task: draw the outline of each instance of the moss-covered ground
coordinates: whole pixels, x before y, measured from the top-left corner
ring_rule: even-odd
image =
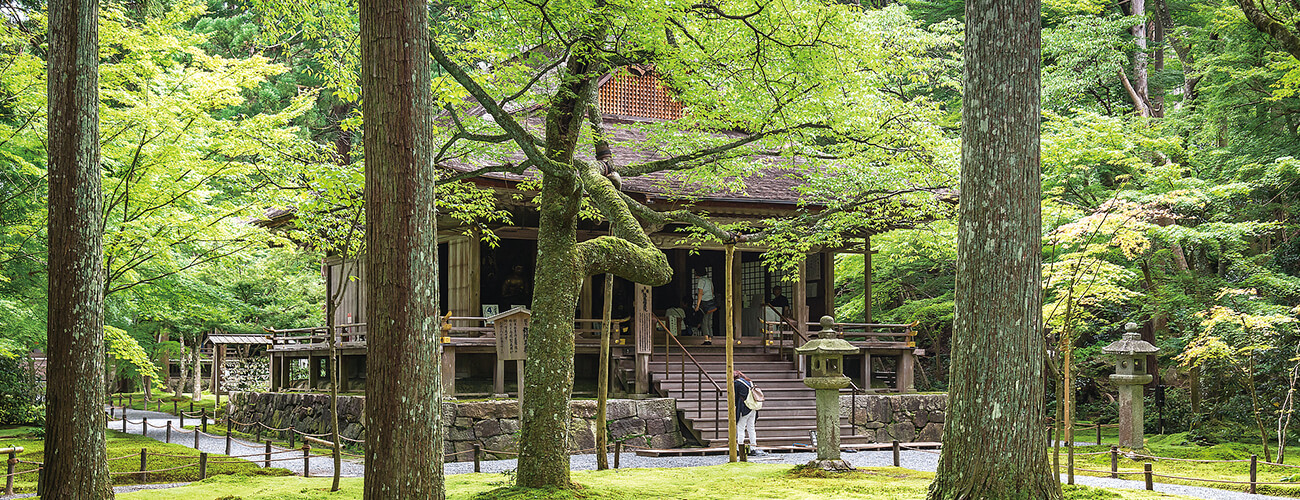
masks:
[[[747,463],[691,468],[687,474],[683,469],[632,469],[574,472],[572,478],[579,488],[565,491],[525,490],[506,487],[513,478],[500,474],[468,474],[447,476],[446,497],[450,499],[565,499],[737,499],[774,498],[804,500],[835,498],[881,500],[924,498],[932,474],[894,469],[865,469],[860,472],[823,477],[811,477],[792,472],[791,466]],[[277,478],[222,476],[180,488],[119,495],[122,500],[272,500],[361,499],[362,479],[343,479],[341,492],[328,493],[329,479],[289,477]],[[1073,487],[1066,491],[1067,500],[1138,500],[1187,498],[1150,492]]]
[[[158,470],[198,463],[199,451],[181,445],[161,443],[153,439],[109,430],[107,437],[108,458],[131,457],[109,462],[111,472],[138,471],[140,464],[139,456],[142,448],[146,448],[152,453],[160,453],[177,456],[172,457],[148,456],[146,465],[149,470]],[[39,462],[43,460],[44,443],[37,433],[40,429],[32,427],[0,427],[0,448],[22,447],[25,451],[18,455],[17,459],[32,462]],[[223,455],[209,454],[208,472],[209,476],[235,474],[246,478],[252,476],[283,476],[293,474],[285,469],[276,468],[264,469],[252,463],[214,463],[228,459]],[[149,474],[146,479],[134,474],[112,475],[114,484],[119,485],[147,483],[167,483],[193,481],[198,477],[198,467],[189,467],[176,470]],[[35,492],[37,473],[15,476],[15,492]],[[36,469],[34,465],[19,463],[16,468],[16,472]]]
[[[1296,481],[1297,485],[1270,485],[1258,486],[1257,493],[1300,498],[1300,469],[1262,465],[1264,458],[1263,448],[1258,444],[1225,443],[1208,446],[1201,446],[1189,441],[1185,433],[1147,437],[1144,455],[1195,460],[1233,460],[1248,461],[1253,453],[1258,456],[1257,480],[1261,482],[1283,482]],[[1168,460],[1156,460],[1127,456],[1128,450],[1122,450],[1116,468],[1121,471],[1142,471],[1146,462],[1153,463],[1153,474],[1242,482],[1249,481],[1249,463],[1243,462],[1223,463],[1199,463]],[[1110,474],[1078,471],[1077,469],[1110,470],[1110,453],[1076,457],[1076,475],[1106,476]],[[1246,491],[1247,485],[1203,482],[1154,477],[1155,482],[1170,483],[1219,488],[1237,491]],[[1110,445],[1076,447],[1076,454],[1108,452]],[[1121,476],[1123,479],[1142,480],[1142,474]],[[1063,473],[1066,465],[1065,453],[1063,448],[1061,463]],[[1271,449],[1275,459],[1276,449]]]

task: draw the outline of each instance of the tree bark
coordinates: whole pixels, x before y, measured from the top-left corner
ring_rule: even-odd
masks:
[[[40,486],[45,498],[80,500],[114,498],[108,471],[103,407],[105,399],[105,350],[103,338],[103,211],[98,130],[98,0],[66,0],[49,3],[48,96],[49,100],[48,155],[49,188],[48,195],[48,366],[47,371],[45,464]]]
[[[966,3],[966,34],[962,131],[961,197],[959,212],[958,257],[948,416],[940,462],[929,492],[929,499],[1061,499],[1059,480],[1050,469],[1047,450],[1044,377],[1045,347],[1041,332],[1040,133],[1040,1],[971,0]]]
[[[371,363],[367,363],[366,444],[365,498],[439,499],[444,497],[441,413],[442,401],[440,323],[438,315],[438,268],[434,188],[437,177],[434,165],[430,53],[427,2],[420,0],[362,0],[360,4],[361,75],[364,124],[366,234],[368,286],[368,344]]]
[[[202,382],[203,378],[201,368],[202,367],[200,349],[201,339],[201,335],[196,335],[193,345],[190,346],[190,351],[192,367],[192,401],[200,401],[202,398]]]
[[[1247,18],[1259,31],[1268,35],[1280,44],[1281,48],[1296,58],[1300,60],[1300,26],[1296,27],[1294,31],[1286,25],[1279,22],[1268,14],[1252,0],[1236,0],[1238,4]]]

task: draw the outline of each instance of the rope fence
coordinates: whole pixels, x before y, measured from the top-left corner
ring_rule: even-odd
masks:
[[[296,460],[300,457],[273,458],[274,455],[301,451],[304,464],[304,475],[309,476],[310,440],[333,449],[334,443],[320,438],[331,437],[333,433],[307,433],[292,427],[278,428],[259,422],[242,422],[225,415],[227,433],[223,436],[206,433],[208,415],[206,409],[198,413],[178,412],[182,421],[187,417],[201,419],[201,424],[190,430],[174,428],[169,420],[165,425],[149,424],[147,417],[135,422],[125,418],[125,407],[110,407],[109,412],[112,417],[115,409],[123,409],[123,431],[130,424],[154,429],[166,428],[168,443],[172,431],[193,433],[196,444],[200,435],[212,438],[225,438],[228,458],[247,458],[258,457],[268,468],[272,462]],[[1116,479],[1124,476],[1143,475],[1148,490],[1153,489],[1153,477],[1184,481],[1247,486],[1247,491],[1253,494],[1260,485],[1288,485],[1300,487],[1300,482],[1263,482],[1258,480],[1258,466],[1300,469],[1300,466],[1261,461],[1253,454],[1250,459],[1211,460],[1207,459],[1190,459],[1131,453],[1121,454],[1126,458],[1134,460],[1166,461],[1189,463],[1249,463],[1249,481],[1198,478],[1154,473],[1151,462],[1144,463],[1144,470],[1122,470],[1117,467],[1120,454],[1116,445],[1111,450],[1086,453],[1071,453],[1071,460],[1067,463],[1069,483],[1073,484],[1074,471],[1106,475]],[[272,447],[271,441],[266,441],[266,452],[230,456],[231,434],[236,427],[247,430],[254,427],[259,440],[264,431],[288,434],[289,448]],[[488,449],[476,444],[471,449],[445,454],[446,459],[472,453],[475,473],[480,471],[480,464],[486,454],[498,457],[517,457],[519,452]],[[1074,467],[1074,456],[1094,456],[1111,455],[1111,470],[1099,470]],[[938,455],[938,451],[917,447],[894,441],[892,445],[894,466],[900,466],[902,449]],[[1117,428],[1119,424],[1093,424],[1072,427],[1076,430],[1096,430],[1098,446],[1102,441],[1102,428]],[[610,443],[615,457],[614,468],[618,468],[619,458],[624,447],[633,450],[648,448],[620,442]],[[201,471],[206,471],[206,465],[195,464],[153,471],[145,470],[113,474],[146,474],[199,466]],[[359,445],[366,441],[339,435],[340,441]],[[203,452],[201,463],[247,463],[239,460],[207,461]],[[339,450],[341,455],[363,459],[364,455]],[[572,451],[580,454],[597,452],[595,447]],[[296,437],[303,442],[302,448],[293,448]],[[110,459],[123,461],[136,455]],[[178,455],[154,454],[154,456],[183,457]],[[11,469],[7,477],[31,472],[14,473]],[[146,456],[142,451],[142,465]],[[1052,425],[1053,435],[1057,430]]]

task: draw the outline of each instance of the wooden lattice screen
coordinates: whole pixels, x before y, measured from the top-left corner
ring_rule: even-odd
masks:
[[[601,113],[608,117],[636,118],[662,120],[676,120],[682,117],[682,105],[672,97],[660,82],[652,70],[640,68],[629,68],[629,71],[618,71],[599,90]]]

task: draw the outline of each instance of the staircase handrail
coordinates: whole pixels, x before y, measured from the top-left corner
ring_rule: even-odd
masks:
[[[663,320],[656,316],[653,319],[668,333],[667,335],[691,361],[700,373],[706,377],[717,391],[721,391],[721,387],[684,346],[676,338]],[[665,363],[667,363],[667,352],[665,355]]]
[[[770,304],[763,305],[774,312],[780,320],[774,322],[763,320],[764,324],[773,325],[784,325],[789,327],[793,333],[792,336],[792,343],[789,358],[794,359],[793,349],[809,341],[809,337],[797,327],[798,323],[792,318],[786,316]],[[784,353],[784,345],[783,338],[778,338],[778,353]],[[798,342],[800,339],[802,343]]]
[[[859,393],[866,393],[860,388],[850,378],[849,383],[852,391],[851,393],[850,420],[852,431],[854,436],[858,435],[858,429],[856,424],[857,406],[856,400]]]
[[[702,417],[704,410],[704,400],[702,395],[703,379],[707,378],[714,389],[714,422],[720,421],[723,392],[722,386],[713,378],[676,337],[664,321],[657,316],[651,315],[659,326],[665,330],[665,336],[678,346],[682,353],[680,364],[680,375],[683,392],[685,392],[686,380],[685,359],[689,358],[696,369],[697,378],[696,397],[696,409]],[[669,341],[665,340],[664,373],[666,379],[669,372],[669,366],[671,354]]]

